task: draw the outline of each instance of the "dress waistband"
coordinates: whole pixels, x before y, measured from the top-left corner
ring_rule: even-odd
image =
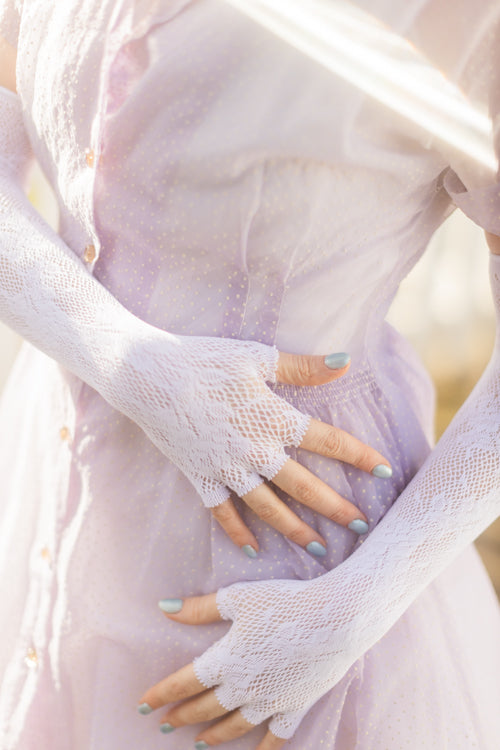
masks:
[[[327,384],[315,386],[302,386],[278,384],[269,385],[272,391],[301,410],[307,410],[307,407],[320,407],[333,401],[337,404],[345,403],[363,393],[370,393],[378,388],[374,374],[369,368],[357,370]]]

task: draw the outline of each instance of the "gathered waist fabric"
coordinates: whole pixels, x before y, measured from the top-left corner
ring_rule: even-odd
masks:
[[[372,370],[367,367],[363,367],[352,372],[348,371],[344,376],[323,385],[311,386],[301,386],[277,383],[270,385],[271,390],[300,410],[309,413],[334,403],[338,406],[344,405],[351,400],[373,393],[378,388],[375,376]]]

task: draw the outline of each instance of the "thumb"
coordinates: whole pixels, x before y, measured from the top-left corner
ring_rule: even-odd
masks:
[[[276,380],[281,383],[303,386],[311,386],[325,384],[340,377],[346,373],[350,365],[350,356],[346,353],[336,353],[325,356],[311,355],[300,355],[280,352],[278,362],[276,374]]]
[[[159,603],[159,607],[167,617],[178,622],[195,625],[213,623],[223,619],[216,605],[216,593],[182,599],[162,599]]]

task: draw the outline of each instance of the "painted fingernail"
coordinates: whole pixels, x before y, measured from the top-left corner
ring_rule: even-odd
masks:
[[[170,614],[174,614],[180,612],[183,606],[183,599],[164,599],[159,601],[158,605],[163,612]]]
[[[208,750],[206,749],[210,747],[209,746],[206,742],[202,741],[199,741],[194,743],[195,750]]]
[[[374,477],[381,478],[388,478],[392,477],[393,473],[391,467],[383,464],[379,464],[373,468],[371,472]]]
[[[316,556],[320,557],[325,556],[327,551],[325,547],[320,543],[316,541],[313,541],[306,545],[306,550],[310,553]]]
[[[364,521],[360,519],[355,519],[348,524],[348,528],[356,533],[360,535],[368,532],[369,528],[368,524]]]
[[[147,715],[151,713],[153,711],[152,707],[148,704],[147,703],[143,703],[137,707],[138,712],[143,715]]]
[[[324,357],[324,362],[327,367],[331,369],[340,369],[346,366],[350,361],[350,354],[343,352],[330,354]]]
[[[168,723],[164,723],[160,725],[160,731],[164,734],[168,734],[174,731],[175,731],[175,727],[174,727]]]
[[[257,552],[251,545],[247,544],[241,548],[244,553],[250,558],[252,558],[252,559],[257,557]]]

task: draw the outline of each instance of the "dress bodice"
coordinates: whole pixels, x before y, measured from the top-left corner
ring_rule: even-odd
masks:
[[[55,187],[61,208],[61,236],[120,301],[151,323],[178,333],[231,336],[274,343],[283,349],[317,352],[346,349],[362,359],[380,336],[381,322],[400,280],[423,251],[431,234],[448,212],[450,201],[440,178],[448,163],[436,151],[422,146],[403,121],[220,0],[151,4],[149,16],[139,15],[148,3],[77,3],[53,6],[33,0],[24,4],[20,41],[24,61],[19,84],[37,154]],[[89,95],[64,99],[65,81],[71,75]],[[49,72],[34,89],[33,60]],[[58,36],[71,27],[73,38],[59,50]],[[107,25],[107,35],[77,31]],[[39,24],[43,13],[51,13],[51,24]],[[79,15],[79,23],[68,24],[68,14]]]

